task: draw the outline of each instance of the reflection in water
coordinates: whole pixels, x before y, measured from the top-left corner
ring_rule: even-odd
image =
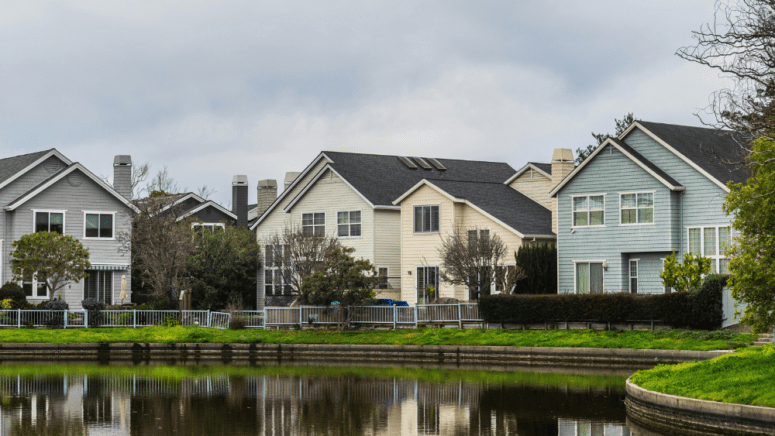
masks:
[[[236,375],[214,372],[184,377],[154,377],[130,371],[58,375],[15,375],[6,367],[0,378],[0,431],[2,435],[240,435],[244,434],[259,435],[478,435],[627,436],[623,386],[570,385],[452,380],[439,383],[400,377],[389,378],[348,374],[312,375],[262,373],[262,367],[250,368],[252,373]]]

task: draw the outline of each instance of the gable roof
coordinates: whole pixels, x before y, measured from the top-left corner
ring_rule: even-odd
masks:
[[[608,138],[602,143],[579,165],[555,187],[549,193],[550,197],[555,196],[563,187],[604,149],[606,145],[610,145],[616,148],[626,157],[639,166],[671,190],[674,191],[683,191],[685,188],[656,165],[648,160],[621,140],[616,138]]]
[[[66,166],[73,164],[70,160],[53,148],[51,149],[2,159],[0,159],[0,188],[4,187],[16,179],[52,156],[56,156],[65,163]]]
[[[185,192],[187,193],[173,194],[161,197],[157,197],[157,201],[166,205],[160,210],[163,212],[179,204],[184,202],[189,199],[194,199],[200,204],[205,202],[206,200],[198,195],[192,192]]]
[[[393,203],[398,204],[422,186],[427,185],[437,190],[456,202],[467,204],[493,219],[505,227],[509,228],[522,238],[535,237],[554,237],[551,211],[518,191],[502,183],[476,182],[429,179],[424,179],[406,192]]]
[[[208,207],[212,207],[218,210],[236,220],[238,219],[236,215],[232,212],[226,209],[222,206],[212,200],[206,200],[206,201],[195,207],[189,210],[184,214],[178,217],[176,221],[180,221]]]
[[[733,164],[743,160],[747,153],[742,146],[750,140],[746,135],[736,132],[710,128],[694,127],[643,121],[636,121],[620,135],[619,139],[626,137],[633,129],[638,128],[671,151],[728,192],[726,182],[731,181],[738,183],[745,182],[748,178],[745,170],[742,166]]]
[[[32,188],[9,203],[4,209],[7,211],[13,211],[28,201],[47,189],[55,183],[59,181],[69,174],[76,170],[80,170],[83,174],[89,178],[128,207],[135,211],[139,211],[130,201],[120,194],[111,186],[92,173],[81,164],[76,162],[57,172],[42,181]]]
[[[527,170],[532,169],[542,174],[551,180],[551,164],[533,162],[529,162],[519,170],[514,175],[503,183],[507,185],[513,182],[517,178],[526,172]]]

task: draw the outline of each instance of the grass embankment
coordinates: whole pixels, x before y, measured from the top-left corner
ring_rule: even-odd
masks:
[[[676,365],[659,365],[652,369],[637,372],[630,378],[633,383],[645,389],[662,393],[697,399],[757,406],[775,407],[775,350],[771,344],[763,347],[757,347],[741,350],[734,354],[727,355],[705,361],[685,363]]]
[[[471,329],[467,330],[428,328],[411,330],[359,331],[338,332],[318,330],[284,331],[242,330],[221,330],[193,327],[149,327],[136,329],[122,328],[52,330],[38,329],[16,329],[0,330],[0,342],[11,343],[109,343],[113,342],[144,343],[255,343],[278,344],[376,344],[399,345],[449,345],[543,347],[571,347],[694,350],[707,350],[728,349],[753,342],[752,335],[740,335],[728,330],[711,332],[674,330],[661,332],[639,331],[543,330],[526,331],[492,330]]]
[[[160,365],[142,366],[68,365],[55,364],[47,365],[0,366],[0,376],[43,377],[50,376],[54,377],[83,375],[94,377],[136,376],[142,378],[160,380],[176,383],[181,380],[212,375],[235,377],[268,376],[291,377],[337,378],[346,377],[411,379],[426,383],[446,383],[457,381],[498,385],[509,384],[540,386],[606,387],[624,389],[626,377],[615,376],[503,371],[455,370],[394,367],[384,368],[282,366],[237,366],[231,365],[219,366],[174,366]]]

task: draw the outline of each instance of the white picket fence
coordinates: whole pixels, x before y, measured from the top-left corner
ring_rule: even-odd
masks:
[[[241,318],[247,328],[271,328],[337,325],[345,319],[346,311],[351,311],[350,325],[377,325],[395,328],[404,327],[416,328],[421,325],[431,325],[457,326],[462,329],[465,324],[480,324],[484,322],[479,315],[478,305],[474,303],[460,303],[456,304],[431,304],[412,306],[356,306],[345,308],[334,306],[267,307],[261,311],[240,311],[233,314]],[[229,327],[233,315],[229,313],[200,310],[181,311],[173,310],[103,310],[99,327],[130,327],[171,326],[175,325],[207,327],[224,329]],[[66,328],[88,328],[90,324],[88,310],[0,310],[0,327],[16,328],[56,326]]]

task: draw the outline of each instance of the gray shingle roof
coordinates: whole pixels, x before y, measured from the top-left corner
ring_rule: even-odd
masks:
[[[528,163],[540,169],[550,175],[552,174],[552,172],[551,163],[546,163],[530,162]]]
[[[693,127],[642,121],[638,121],[641,125],[675,149],[715,178],[724,183],[728,181],[738,182],[745,182],[747,178],[746,170],[738,165],[724,162],[739,162],[745,157],[745,150],[740,146],[747,143],[746,137],[739,133],[708,128]]]
[[[41,151],[12,157],[0,159],[0,183],[1,183],[10,178],[48,153],[53,149]]]
[[[644,165],[657,174],[673,186],[678,187],[683,186],[671,177],[656,165],[649,161],[644,157],[621,140],[614,138],[610,138],[611,140],[624,149],[629,153],[638,161]]]
[[[326,151],[322,152],[334,162],[330,166],[345,179],[374,205],[392,206],[392,202],[423,179],[503,183],[516,172],[511,166],[505,163],[448,159],[438,159],[447,169],[443,171],[435,169],[410,169],[394,155],[382,155]]]
[[[552,228],[552,218],[551,211],[537,203],[523,194],[502,183],[488,183],[464,182],[429,179],[428,181],[458,199],[464,199],[477,206],[491,215],[524,235],[554,235]]]
[[[18,196],[8,203],[8,205],[11,205],[33,192],[53,179],[59,176],[60,173],[67,170],[72,167],[77,165],[77,162],[62,168],[40,182],[27,191],[22,194]],[[48,152],[47,150],[44,154]]]

